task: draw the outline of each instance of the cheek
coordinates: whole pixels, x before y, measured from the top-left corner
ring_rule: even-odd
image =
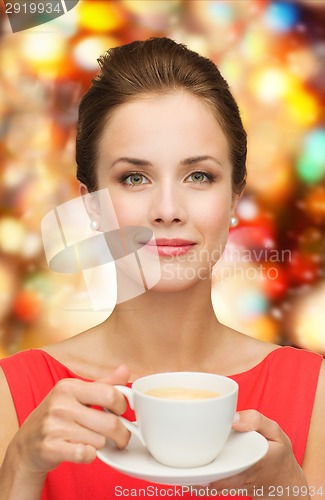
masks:
[[[120,227],[127,226],[134,226],[141,225],[141,221],[144,221],[143,217],[142,208],[141,204],[135,202],[128,197],[118,196],[120,195],[114,195],[114,193],[110,193],[113,205],[118,222]]]
[[[229,225],[228,221],[223,218],[219,220],[214,219],[209,225],[207,224],[205,229],[206,237],[204,243],[205,248],[212,252],[214,256],[218,259],[223,252],[227,242],[229,231]]]
[[[220,198],[216,200],[206,200],[206,202],[201,204],[201,207],[197,206],[195,211],[196,215],[195,217],[197,222],[205,233],[208,239],[213,238],[219,240],[224,233],[228,233],[230,218],[230,207],[229,200],[225,197],[222,199]]]
[[[200,213],[200,224],[197,219],[197,227],[203,238],[203,245],[204,251],[202,252],[208,251],[212,263],[216,263],[220,258],[224,251],[227,241],[229,232],[230,212],[229,202],[228,204],[226,199],[223,203],[214,203],[203,209]]]

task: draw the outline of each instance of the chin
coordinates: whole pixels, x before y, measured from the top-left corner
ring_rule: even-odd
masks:
[[[150,288],[149,292],[152,291],[158,293],[176,293],[184,291],[194,286],[194,283],[189,282],[175,283],[161,281],[154,286],[155,287]]]

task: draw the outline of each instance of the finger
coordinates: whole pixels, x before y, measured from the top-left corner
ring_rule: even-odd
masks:
[[[126,447],[130,438],[130,433],[120,421],[115,417],[116,422],[112,421],[110,425],[106,427],[105,431],[101,432],[97,432],[91,429],[82,426],[75,423],[68,431],[69,438],[66,440],[71,443],[80,443],[89,445],[96,449],[102,449],[106,444],[107,437],[111,439],[116,443],[117,448],[122,449]]]
[[[65,461],[76,463],[85,463],[87,464],[92,462],[96,457],[96,448],[90,445],[86,444],[78,443],[60,442],[60,451],[56,453],[57,457],[53,454],[58,461],[62,461],[60,456],[63,456]]]
[[[63,441],[60,439],[47,439],[43,444],[39,452],[39,456],[41,463],[45,463],[49,464],[49,471],[62,462],[89,463],[93,461],[96,457],[96,448],[86,443],[74,443],[67,441]]]
[[[76,463],[91,463],[96,457],[97,456],[96,449],[89,445],[84,445],[79,443],[74,446],[73,453],[73,461]]]
[[[76,401],[84,405],[106,407],[110,409],[113,413],[122,414],[126,411],[127,403],[122,393],[110,385],[100,382],[87,382],[77,379],[62,379],[56,384],[55,389],[56,394],[60,397],[53,402],[54,408],[51,410],[58,416],[63,416],[71,405],[71,396]],[[69,405],[65,403],[67,399],[69,401]]]
[[[88,445],[96,449],[100,449],[104,447],[106,443],[106,438],[105,436],[90,429],[84,427],[75,423],[66,429],[66,433],[69,437],[65,440],[70,443],[76,444],[80,443],[86,445]]]
[[[118,448],[123,448],[128,444],[130,437],[130,433],[116,415],[95,409],[89,408],[83,408],[85,409],[76,416],[76,421],[80,426],[82,428],[94,433],[93,437],[95,441],[86,440],[86,434],[84,434],[85,438],[83,442],[87,442],[97,448],[97,441],[101,447],[105,446],[106,438],[111,438],[116,444]],[[94,436],[99,436],[104,437],[104,442],[98,438]],[[75,439],[80,441],[81,437],[77,434]]]
[[[259,432],[261,434],[267,439],[271,441],[277,441],[281,439],[284,435],[279,426],[276,422],[266,417],[259,412],[255,410],[244,410],[246,411],[237,412],[232,426],[233,429],[240,432],[253,431]]]
[[[218,491],[227,490],[233,491],[238,490],[238,493],[245,488],[247,496],[251,494],[249,490],[251,488],[256,484],[261,470],[261,463],[259,462],[243,472],[223,479],[214,482],[209,485],[210,490],[214,488]]]

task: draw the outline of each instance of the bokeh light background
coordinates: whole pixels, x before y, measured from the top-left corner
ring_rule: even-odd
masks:
[[[0,83],[0,356],[61,340],[103,320],[108,313],[91,311],[83,281],[79,275],[60,275],[49,270],[44,256],[40,228],[41,219],[47,211],[78,195],[78,184],[75,179],[74,141],[78,101],[98,69],[96,58],[109,47],[152,36],[168,36],[215,61],[228,81],[240,106],[249,141],[247,189],[238,206],[239,225],[231,231],[227,250],[214,275],[213,300],[217,314],[221,321],[247,334],[266,340],[308,348],[325,354],[325,182],[325,123],[324,110],[325,88],[325,1],[319,0],[282,2],[251,0],[226,1],[146,0],[103,1],[83,0],[67,14],[39,27],[12,34],[1,1]]]

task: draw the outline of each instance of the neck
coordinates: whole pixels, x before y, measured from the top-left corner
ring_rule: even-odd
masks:
[[[211,288],[209,280],[202,280],[193,286],[180,292],[166,293],[155,292],[151,290],[133,300],[119,304],[103,325],[110,352],[114,353],[125,362],[137,360],[138,366],[145,367],[146,371],[152,371],[195,370],[202,366],[203,360],[209,360],[209,353],[215,352],[215,347],[221,342],[223,327],[216,318],[211,301]]]

